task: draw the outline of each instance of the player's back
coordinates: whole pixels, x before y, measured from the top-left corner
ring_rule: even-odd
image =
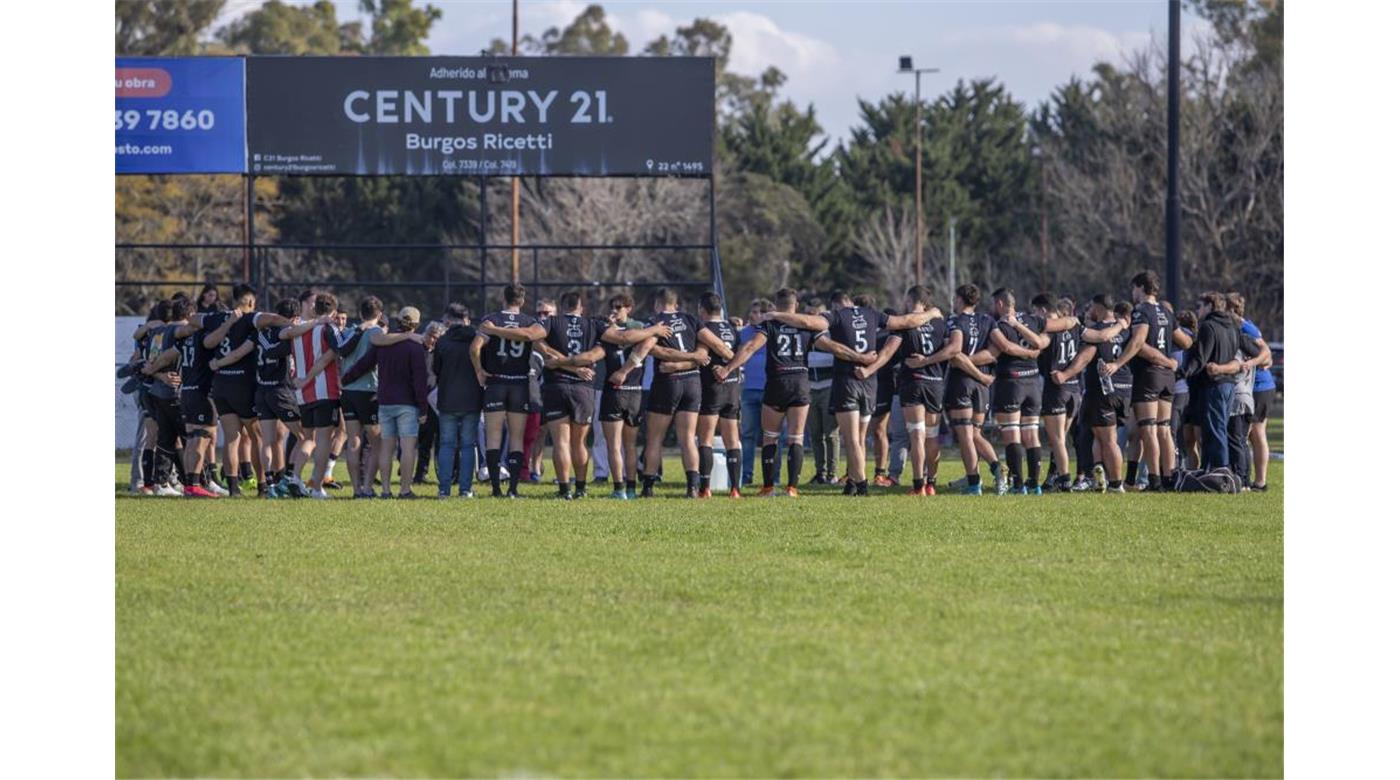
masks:
[[[487,337],[481,352],[482,369],[491,376],[489,381],[516,384],[528,383],[530,373],[530,345],[527,341],[508,339],[493,335]],[[499,311],[485,317],[484,321],[502,329],[529,328],[538,322],[533,316],[518,312]]]

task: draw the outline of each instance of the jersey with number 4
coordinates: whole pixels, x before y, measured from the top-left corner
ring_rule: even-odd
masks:
[[[1148,329],[1145,344],[1152,346],[1165,355],[1169,356],[1174,347],[1172,343],[1172,336],[1176,328],[1175,316],[1163,304],[1143,302],[1136,305],[1131,315],[1129,332],[1141,325],[1147,325]],[[1130,361],[1131,370],[1135,373],[1155,365],[1139,355],[1135,355]]]
[[[829,324],[829,333],[832,340],[860,353],[871,353],[877,351],[879,344],[878,333],[888,325],[889,316],[882,311],[858,306],[851,306],[823,314]],[[837,357],[834,362],[833,377],[848,377],[852,375],[856,365]]]
[[[529,342],[488,336],[481,352],[482,369],[489,375],[491,383],[514,384],[524,384],[528,382],[530,371],[530,357],[532,350]],[[538,322],[533,316],[522,313],[501,311],[486,316],[482,320],[502,329],[529,328]]]
[[[765,373],[769,375],[806,373],[808,366],[808,356],[811,350],[812,343],[824,334],[784,324],[774,320],[767,320],[760,325],[766,340],[765,351]]]

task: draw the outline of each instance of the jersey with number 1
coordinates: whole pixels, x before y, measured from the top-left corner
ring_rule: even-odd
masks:
[[[673,331],[671,336],[658,339],[657,345],[681,352],[692,352],[696,350],[700,324],[697,318],[684,311],[656,313],[648,325],[665,324]],[[657,371],[655,377],[667,379],[679,379],[691,376],[698,376],[699,370],[694,368],[667,374]]]
[[[529,381],[531,345],[526,341],[508,339],[488,335],[481,351],[482,369],[490,376],[488,381],[494,384],[525,384]],[[525,313],[500,311],[486,316],[483,321],[503,329],[528,328],[536,324],[537,320],[532,316]]]

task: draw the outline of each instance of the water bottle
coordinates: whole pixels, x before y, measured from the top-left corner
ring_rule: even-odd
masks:
[[[1101,390],[1104,397],[1111,396],[1114,392],[1114,385],[1111,376],[1102,371],[1103,367],[1106,365],[1102,359],[1096,359],[1095,370],[1099,380]]]

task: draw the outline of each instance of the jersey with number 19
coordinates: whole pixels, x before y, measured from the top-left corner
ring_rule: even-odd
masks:
[[[529,407],[529,386],[531,346],[529,342],[488,335],[481,351],[481,367],[488,375],[483,394],[484,411],[491,412],[525,413]],[[538,323],[533,316],[523,313],[501,311],[485,316],[482,321],[504,329],[525,329]]]

